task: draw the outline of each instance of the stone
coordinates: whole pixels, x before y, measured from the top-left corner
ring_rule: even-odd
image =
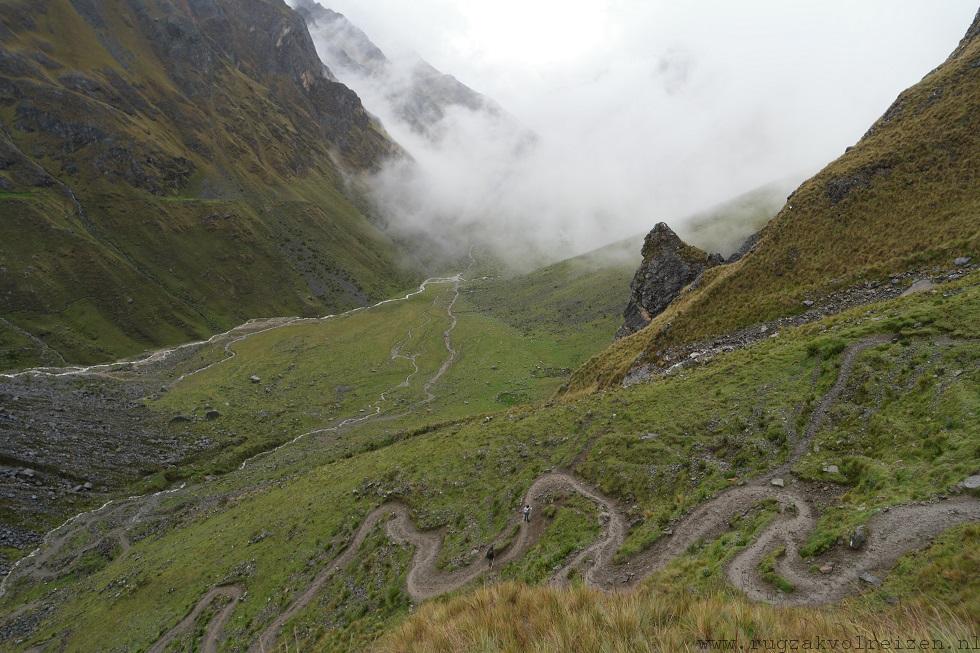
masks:
[[[835,474],[839,473],[839,466],[832,464],[823,466],[822,470],[826,473]]]
[[[808,307],[808,308],[813,306],[815,302],[812,300],[807,299],[802,301],[803,306]]]
[[[824,574],[828,574],[832,573],[834,569],[834,565],[830,562],[819,567],[820,573]]]
[[[863,525],[857,527],[853,532],[849,538],[848,543],[849,548],[853,550],[859,550],[864,547],[867,541],[867,533],[866,529]]]
[[[858,578],[863,582],[873,586],[877,586],[881,584],[881,580],[877,577],[870,573],[865,571],[859,574]]]
[[[94,485],[90,482],[86,481],[82,486],[85,490],[92,490]]]
[[[970,490],[975,490],[980,489],[980,474],[976,474],[970,476],[965,479],[962,483],[963,488]]]
[[[261,378],[258,376],[253,374],[249,377],[249,381],[254,384],[257,384],[261,382]]]
[[[784,479],[780,478],[773,478],[770,482],[772,486],[780,487],[784,487],[785,483],[784,484]]]
[[[624,314],[624,322],[616,335],[618,339],[641,330],[657,315],[664,311],[686,286],[695,282],[706,269],[716,266],[724,262],[720,255],[707,253],[682,241],[666,223],[660,222],[646,236],[642,250],[643,260],[636,272],[630,286],[630,298]]]
[[[899,297],[903,297],[929,291],[935,289],[935,284],[929,279],[922,279],[915,282],[908,288],[901,293]]]
[[[220,412],[214,409],[208,409],[205,413],[205,419],[210,420],[214,420],[220,418]]]
[[[971,261],[971,257],[962,256],[964,257],[957,257],[954,261],[954,265],[961,267],[968,265]]]

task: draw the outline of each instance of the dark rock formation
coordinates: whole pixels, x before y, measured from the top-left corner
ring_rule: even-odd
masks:
[[[615,336],[621,338],[639,331],[668,306],[684,287],[691,283],[706,269],[724,263],[719,254],[708,254],[697,248],[686,244],[673,232],[667,224],[660,222],[646,236],[642,252],[643,260],[631,283],[631,296],[624,314],[624,323]]]

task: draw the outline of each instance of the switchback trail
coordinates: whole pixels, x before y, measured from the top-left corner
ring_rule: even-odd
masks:
[[[772,478],[787,473],[807,449],[845,387],[857,356],[866,349],[890,340],[889,336],[872,336],[845,349],[837,379],[815,408],[784,465],[746,484],[723,492],[694,509],[677,523],[671,532],[647,550],[618,565],[613,559],[629,532],[627,518],[612,499],[567,471],[551,471],[534,480],[522,500],[534,506],[555,493],[576,493],[598,505],[604,530],[597,541],[576,555],[550,579],[552,584],[564,584],[573,568],[582,571],[586,584],[606,590],[628,589],[665,566],[700,541],[715,537],[728,530],[731,520],[764,500],[776,501],[780,515],[728,563],[725,576],[751,599],[781,605],[816,605],[838,600],[859,589],[858,579],[878,580],[866,574],[887,572],[902,555],[927,546],[931,538],[956,525],[980,520],[980,500],[967,496],[895,507],[872,517],[867,523],[868,541],[859,551],[844,551],[837,555],[832,573],[814,575],[799,554],[799,549],[816,526],[817,513],[805,490],[773,485]],[[412,599],[418,602],[462,587],[488,571],[482,557],[460,569],[445,571],[436,566],[444,535],[442,531],[421,531],[414,525],[409,508],[401,502],[387,502],[369,512],[345,548],[281,614],[261,632],[249,651],[259,653],[273,650],[282,627],[312,601],[330,578],[353,561],[361,544],[373,528],[383,522],[391,539],[415,547],[405,587]],[[525,523],[517,516],[514,523],[505,528],[502,534],[515,533],[506,546],[501,546],[496,559],[499,566],[523,556],[540,538],[547,524],[541,518]],[[777,562],[777,572],[794,585],[793,593],[778,592],[759,575],[759,562],[781,544],[787,553]],[[194,610],[212,599],[207,594]]]

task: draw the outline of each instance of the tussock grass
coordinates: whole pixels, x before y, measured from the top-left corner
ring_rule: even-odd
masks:
[[[713,650],[701,643],[713,640],[719,644],[718,650],[792,650],[820,640],[848,640],[853,649],[858,641],[893,639],[926,641],[955,651],[961,640],[974,642],[971,624],[946,607],[915,604],[887,609],[837,607],[824,609],[783,608],[751,603],[723,592],[706,597],[652,587],[631,593],[605,593],[582,586],[563,588],[537,587],[505,582],[445,601],[427,603],[372,648],[375,652],[426,653],[477,651],[525,652],[570,651],[632,652]]]

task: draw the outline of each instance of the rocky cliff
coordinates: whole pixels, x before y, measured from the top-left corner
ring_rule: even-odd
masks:
[[[319,59],[303,19],[280,0],[81,0],[41,2],[13,0],[0,5],[0,310],[0,368],[60,360],[83,362],[120,356],[165,343],[205,336],[257,315],[317,314],[357,305],[406,285],[393,244],[359,211],[346,179],[377,167],[400,150],[351,89],[338,82]]]
[[[327,8],[312,0],[296,0],[296,9],[306,20],[318,43],[320,55],[338,77],[355,88],[366,89],[372,95],[377,96],[390,106],[396,119],[406,122],[415,132],[433,138],[441,136],[440,123],[453,109],[462,109],[483,114],[490,119],[512,122],[514,131],[525,132],[497,103],[467,86],[451,75],[443,73],[420,58],[413,56],[391,60],[366,34],[343,15]]]
[[[707,253],[682,241],[666,223],[660,222],[646,235],[642,251],[643,259],[630,284],[630,300],[624,312],[624,323],[616,335],[618,339],[641,330],[657,315],[661,313],[685,287],[694,281],[705,269],[721,264],[723,260],[720,255]]]

